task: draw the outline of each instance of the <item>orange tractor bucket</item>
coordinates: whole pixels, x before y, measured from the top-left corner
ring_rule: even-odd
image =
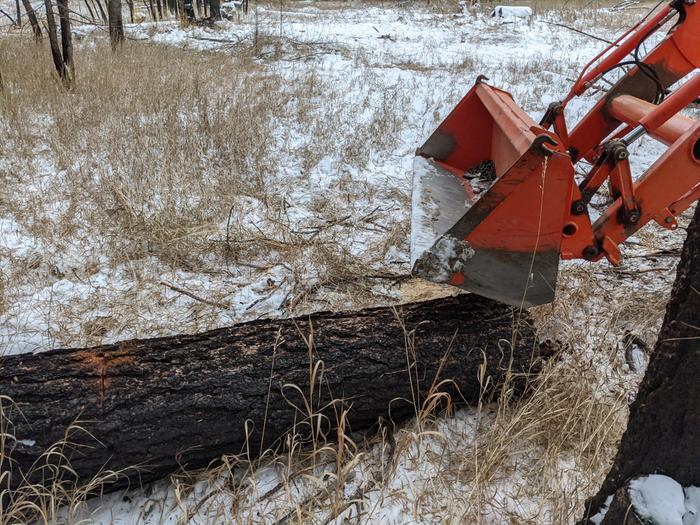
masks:
[[[543,304],[554,300],[562,235],[567,209],[574,183],[574,172],[571,160],[556,136],[535,123],[514,101],[510,94],[486,84],[480,77],[474,86],[417,152],[414,164],[412,205],[411,261],[414,275],[436,282],[451,284],[499,301],[521,307]]]

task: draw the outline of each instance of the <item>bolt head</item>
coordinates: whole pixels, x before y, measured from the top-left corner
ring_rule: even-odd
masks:
[[[582,253],[585,259],[590,260],[594,259],[599,253],[599,249],[596,246],[590,245],[584,248]]]

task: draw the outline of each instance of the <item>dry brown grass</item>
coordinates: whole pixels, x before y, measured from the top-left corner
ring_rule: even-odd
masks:
[[[137,310],[170,302],[159,282],[178,272],[200,272],[220,284],[205,291],[206,302],[192,305],[197,323],[185,329],[195,331],[219,324],[222,310],[208,304],[231,304],[231,294],[245,285],[240,269],[270,269],[284,262],[284,283],[273,277],[271,292],[283,285],[289,292],[284,307],[299,306],[311,290],[327,289],[341,300],[373,300],[375,283],[363,277],[372,261],[381,261],[390,248],[406,241],[405,225],[390,220],[394,211],[407,203],[407,194],[353,177],[347,167],[362,171],[374,151],[393,148],[405,123],[400,107],[407,94],[400,85],[392,90],[378,89],[377,79],[369,72],[338,86],[323,80],[310,67],[281,75],[264,66],[256,49],[239,48],[235,56],[129,42],[115,55],[103,38],[89,39],[76,50],[77,90],[66,94],[52,77],[47,48],[36,48],[27,38],[0,39],[6,92],[0,99],[0,127],[5,138],[0,145],[2,192],[0,196],[0,214],[11,217],[38,245],[32,250],[7,251],[11,272],[2,275],[3,307],[18,299],[22,284],[40,288],[64,279],[89,283],[100,272],[126,271],[133,285],[104,305],[104,295],[90,293],[82,302],[49,306],[46,323],[55,322],[47,344],[97,344],[108,333],[168,332],[166,320],[132,331],[140,323]],[[314,193],[314,172],[332,154],[338,178],[326,191]],[[373,238],[359,255],[347,242],[360,228]],[[97,309],[109,311],[108,319],[90,319],[77,331],[70,321]],[[295,208],[305,210],[302,219],[289,219]],[[177,331],[183,320],[173,320],[171,331]],[[282,45],[271,38],[265,48]],[[344,102],[324,104],[330,97]]]

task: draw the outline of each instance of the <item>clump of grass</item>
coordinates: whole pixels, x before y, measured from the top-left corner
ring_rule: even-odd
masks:
[[[11,412],[20,417],[22,416],[7,396],[0,396],[0,525],[16,525],[22,523],[77,523],[81,521],[78,516],[83,514],[86,501],[90,498],[100,495],[107,486],[121,480],[125,473],[105,470],[89,480],[79,480],[78,475],[71,466],[69,456],[75,445],[73,441],[77,435],[85,432],[78,421],[68,427],[63,438],[46,449],[27,471],[22,471],[13,460],[12,453],[16,445],[12,422],[9,416]]]

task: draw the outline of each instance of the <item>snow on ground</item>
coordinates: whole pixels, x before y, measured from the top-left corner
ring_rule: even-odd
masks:
[[[557,13],[545,12],[530,22],[501,23],[487,17],[435,12],[418,9],[324,9],[303,2],[292,11],[259,7],[260,65],[293,83],[303,71],[313,70],[323,84],[337,87],[335,104],[347,107],[359,125],[358,133],[374,131],[361,124],[375,111],[386,112],[384,125],[398,127],[394,139],[384,144],[375,135],[364,144],[360,135],[352,146],[357,161],[346,162],[346,152],[320,151],[313,167],[305,166],[303,146],[308,149],[309,130],[289,130],[279,123],[280,157],[285,159],[275,180],[275,197],[288,201],[287,219],[291,230],[310,236],[324,223],[338,219],[313,212],[321,195],[327,195],[339,213],[347,213],[340,248],[362,265],[369,264],[374,272],[400,274],[408,272],[408,214],[413,152],[482,72],[513,95],[537,119],[549,102],[561,98],[580,67],[600,48],[600,42],[550,24]],[[5,308],[0,311],[0,353],[6,354],[110,342],[126,338],[196,331],[263,316],[289,315],[285,306],[303,286],[323,285],[323,278],[310,267],[299,270],[290,260],[266,261],[266,272],[247,266],[211,261],[206,272],[169,267],[155,258],[111,264],[102,239],[85,226],[75,235],[46,241],[29,232],[33,226],[6,209],[0,223],[0,249],[3,273],[11,277],[5,289]],[[255,28],[253,16],[239,22],[223,21],[215,28],[180,28],[175,22],[143,23],[127,27],[129,37],[203,50],[237,53],[236,42],[251,42]],[[37,147],[30,166],[21,167],[23,182],[14,187],[11,200],[27,207],[37,206],[35,196],[54,192],[67,174],[47,147]],[[267,231],[259,200],[232,198],[232,217],[221,217],[210,236],[213,242],[229,236],[231,218]],[[55,221],[74,212],[69,202],[41,197],[38,207],[45,207],[44,221]],[[356,301],[320,288],[325,303],[311,300],[308,308],[353,306]],[[644,167],[661,149],[651,141],[643,139],[633,150],[644,153],[635,167]],[[133,305],[151,305],[138,319],[118,313],[125,293]],[[399,300],[400,292],[375,284],[368,286],[376,301]],[[84,49],[92,45],[89,36],[98,30],[91,25],[74,28]],[[594,97],[583,97],[570,104],[571,119],[592,105]],[[183,289],[220,306],[216,307],[175,290]],[[21,264],[36,268],[21,275],[12,274]],[[576,16],[573,22],[586,26],[588,18]],[[604,14],[591,10],[590,17],[605,20]],[[341,205],[347,194],[353,200]]]
[[[630,482],[629,491],[630,501],[640,517],[646,520],[650,520],[659,525],[683,525],[683,516],[686,512],[684,491],[681,485],[670,477],[661,475],[651,475],[646,477],[638,478]]]
[[[324,88],[333,85],[333,106],[350,108],[358,140],[341,153],[332,147],[334,134],[323,152],[308,149],[316,134],[325,133],[328,99],[313,97],[311,129],[291,129],[283,118],[275,131],[278,171],[265,179],[284,206],[286,229],[304,238],[322,238],[340,258],[367,273],[405,275],[409,270],[408,224],[413,153],[481,73],[507,91],[537,120],[549,103],[562,97],[584,63],[602,47],[600,42],[553,24],[563,21],[608,39],[640,13],[610,15],[606,9],[538,10],[529,20],[490,20],[488,10],[464,14],[459,8],[438,10],[409,5],[361,8],[300,2],[280,9],[260,6],[256,12],[210,28],[180,28],[175,22],[143,23],[126,27],[130,38],[226,55],[245,51],[258,33],[256,65],[282,78],[282,91],[311,70]],[[201,269],[170,266],[155,256],[113,263],[103,241],[86,226],[61,240],[42,238],[5,201],[0,199],[0,272],[17,278],[4,281],[4,303],[0,302],[0,355],[207,329],[264,316],[281,316],[322,308],[342,308],[403,300],[415,296],[415,283],[398,286],[381,281],[365,284],[361,299],[321,272],[310,247],[282,259],[273,247],[246,260],[225,261],[213,256]],[[436,420],[423,432],[411,426],[397,433],[391,463],[387,468],[388,440],[366,444],[348,472],[336,498],[336,516],[319,509],[313,521],[341,523],[344,517],[370,523],[436,523],[477,515],[482,523],[565,523],[595,479],[585,453],[526,438],[510,443],[517,452],[490,448],[479,441],[501,423],[499,406],[459,410],[454,417]],[[643,374],[643,355],[626,362],[621,342],[626,329],[652,344],[672,279],[682,235],[650,226],[624,246],[625,265],[563,263],[557,302],[534,311],[543,333],[572,343],[571,363],[590,362],[590,397],[601,399],[610,411],[601,415],[612,428]],[[292,483],[284,461],[278,459],[250,474],[212,472],[186,489],[164,482],[147,488],[91,500],[77,515],[94,523],[257,522],[278,519],[317,492],[331,466],[324,464]],[[58,165],[48,147],[36,149],[12,198],[30,206],[40,194],[47,220],[71,213],[64,203],[51,201],[51,191],[71,167]],[[234,232],[241,237],[256,231],[280,244],[263,201],[252,195],[232,196],[231,212],[211,226],[211,240],[228,239],[231,224],[244,225]],[[635,173],[648,166],[663,148],[646,137],[632,147]],[[478,477],[477,451],[507,457],[492,476]],[[78,54],[103,36],[92,26],[75,27]],[[569,118],[575,119],[593,105],[595,97],[585,96],[569,105]],[[371,112],[384,111],[392,133],[372,131]],[[566,515],[554,501],[568,501]],[[304,152],[319,157],[307,166]],[[0,160],[0,174],[11,166]],[[534,473],[548,473],[546,481]]]

